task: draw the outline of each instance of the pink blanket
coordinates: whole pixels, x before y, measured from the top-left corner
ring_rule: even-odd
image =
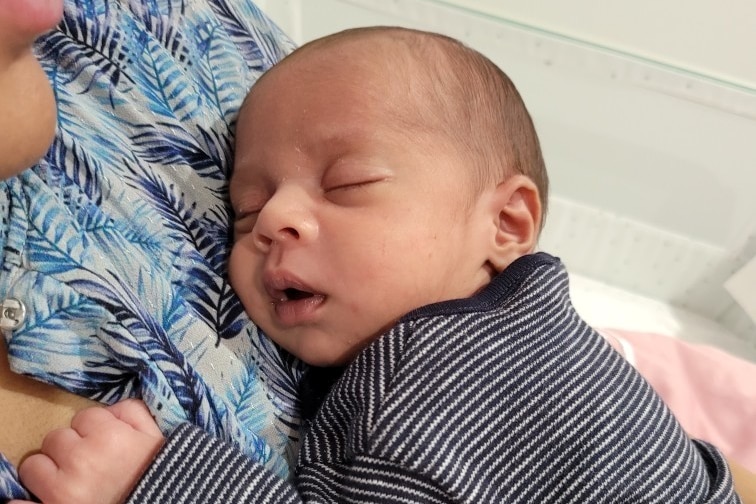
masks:
[[[727,457],[735,461],[750,471],[756,474],[756,364],[740,359],[713,347],[693,344],[659,334],[641,333],[602,328],[601,333],[630,361],[664,399],[691,437],[705,440],[720,448]]]

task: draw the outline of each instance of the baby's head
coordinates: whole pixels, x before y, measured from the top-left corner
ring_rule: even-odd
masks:
[[[270,337],[301,359],[316,365],[342,365],[410,310],[434,302],[470,296],[488,284],[493,276],[535,247],[545,205],[547,180],[536,134],[519,94],[506,76],[484,57],[447,37],[398,28],[373,28],[347,31],[304,45],[259,79],[242,108],[237,125],[236,157],[230,192],[235,215],[235,242],[230,261],[230,279],[248,312]]]

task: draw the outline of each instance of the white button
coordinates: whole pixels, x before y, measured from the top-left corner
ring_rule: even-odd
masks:
[[[21,301],[15,298],[7,298],[2,302],[2,306],[0,309],[0,329],[5,330],[12,330],[18,328],[24,321],[26,317],[26,307]]]

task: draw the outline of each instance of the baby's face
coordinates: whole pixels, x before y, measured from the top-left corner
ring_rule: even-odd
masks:
[[[54,27],[62,16],[62,0],[1,0],[0,5],[0,133],[0,179],[12,176],[35,162],[48,149],[55,127],[55,109],[52,92],[47,78],[31,50],[32,43],[36,37]]]
[[[407,110],[391,87],[380,82],[381,77],[350,67],[345,60],[331,67],[326,62],[310,59],[279,67],[258,84],[238,123],[235,166],[231,186],[231,201],[236,214],[234,226],[235,242],[230,261],[230,278],[248,313],[267,335],[295,355],[314,365],[343,365],[406,312],[432,302],[469,296],[490,280],[480,240],[490,226],[482,224],[481,209],[468,204],[467,162],[439,136],[403,130],[392,114]]]

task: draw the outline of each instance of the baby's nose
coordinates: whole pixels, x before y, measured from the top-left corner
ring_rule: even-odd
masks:
[[[275,194],[261,210],[256,223],[254,233],[255,244],[262,250],[266,251],[275,243],[303,243],[314,239],[318,233],[318,225],[304,198],[291,193],[284,195]]]

